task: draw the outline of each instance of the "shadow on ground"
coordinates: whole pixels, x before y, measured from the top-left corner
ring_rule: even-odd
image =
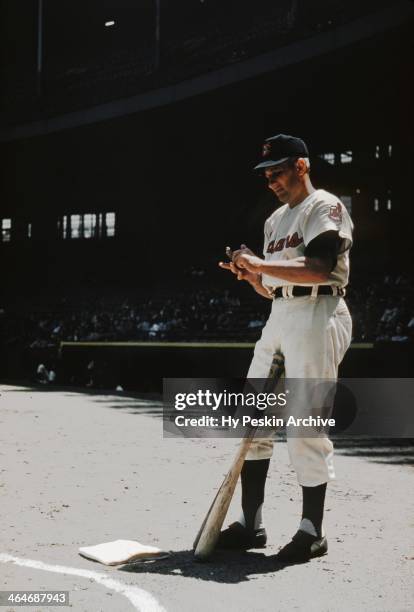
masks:
[[[411,438],[403,439],[386,439],[380,440],[376,439],[364,440],[359,440],[351,439],[335,443],[335,451],[337,455],[365,458],[371,462],[398,465],[414,465],[414,442]]]
[[[121,567],[118,571],[136,574],[152,574],[169,575],[195,578],[206,581],[233,584],[246,581],[257,575],[273,574],[290,566],[276,562],[274,555],[267,557],[264,553],[250,552],[223,552],[217,551],[209,562],[199,562],[195,560],[192,549],[174,552],[167,559],[146,563],[132,563]]]

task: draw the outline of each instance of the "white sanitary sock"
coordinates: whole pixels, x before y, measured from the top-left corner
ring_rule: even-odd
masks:
[[[263,504],[261,504],[257,510],[255,516],[253,528],[255,530],[259,530],[257,529],[263,528],[263,523],[262,512]],[[238,522],[244,527],[246,527],[246,523],[243,511],[243,509],[238,519]]]
[[[316,537],[317,533],[315,528],[312,522],[308,519],[307,518],[303,518],[299,526],[299,530],[300,530],[309,534]]]

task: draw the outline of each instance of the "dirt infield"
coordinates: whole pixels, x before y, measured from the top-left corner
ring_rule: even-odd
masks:
[[[278,443],[269,474],[264,517],[270,540],[266,550],[237,554],[218,553],[210,563],[195,563],[191,551],[192,540],[233,455],[236,440],[163,439],[160,401],[153,399],[57,390],[53,391],[3,385],[0,390],[0,529],[0,577],[3,590],[70,590],[71,609],[78,611],[124,612],[131,610],[182,612],[224,611],[229,612],[302,610],[307,612],[368,611],[409,611],[413,605],[414,525],[412,510],[414,505],[413,448],[402,444],[376,446],[371,443],[339,445],[336,462],[338,478],[328,489],[325,525],[330,548],[328,556],[302,565],[281,568],[271,558],[296,530],[300,512],[300,491],[288,462],[285,443]],[[173,551],[171,557],[157,562],[112,568],[87,561],[77,554],[78,547],[120,538],[133,539]],[[238,518],[239,495],[237,491],[228,520]],[[37,606],[25,610],[51,610],[57,608]],[[12,605],[4,610],[19,610]]]

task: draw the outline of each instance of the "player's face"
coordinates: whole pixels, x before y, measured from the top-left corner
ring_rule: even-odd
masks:
[[[288,203],[293,199],[300,184],[299,176],[295,167],[288,163],[285,163],[265,169],[265,175],[269,189],[273,192],[282,203]]]

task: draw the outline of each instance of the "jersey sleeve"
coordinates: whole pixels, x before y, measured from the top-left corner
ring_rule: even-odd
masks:
[[[303,232],[305,248],[318,236],[329,231],[336,231],[341,239],[340,253],[346,251],[352,246],[352,238],[353,224],[351,219],[347,210],[340,200],[334,197],[330,198],[318,200],[312,207],[305,220]]]
[[[307,257],[311,257],[329,260],[331,265],[330,272],[337,266],[337,260],[340,250],[342,241],[336,232],[330,231],[320,234],[310,242],[305,249],[304,254]]]

